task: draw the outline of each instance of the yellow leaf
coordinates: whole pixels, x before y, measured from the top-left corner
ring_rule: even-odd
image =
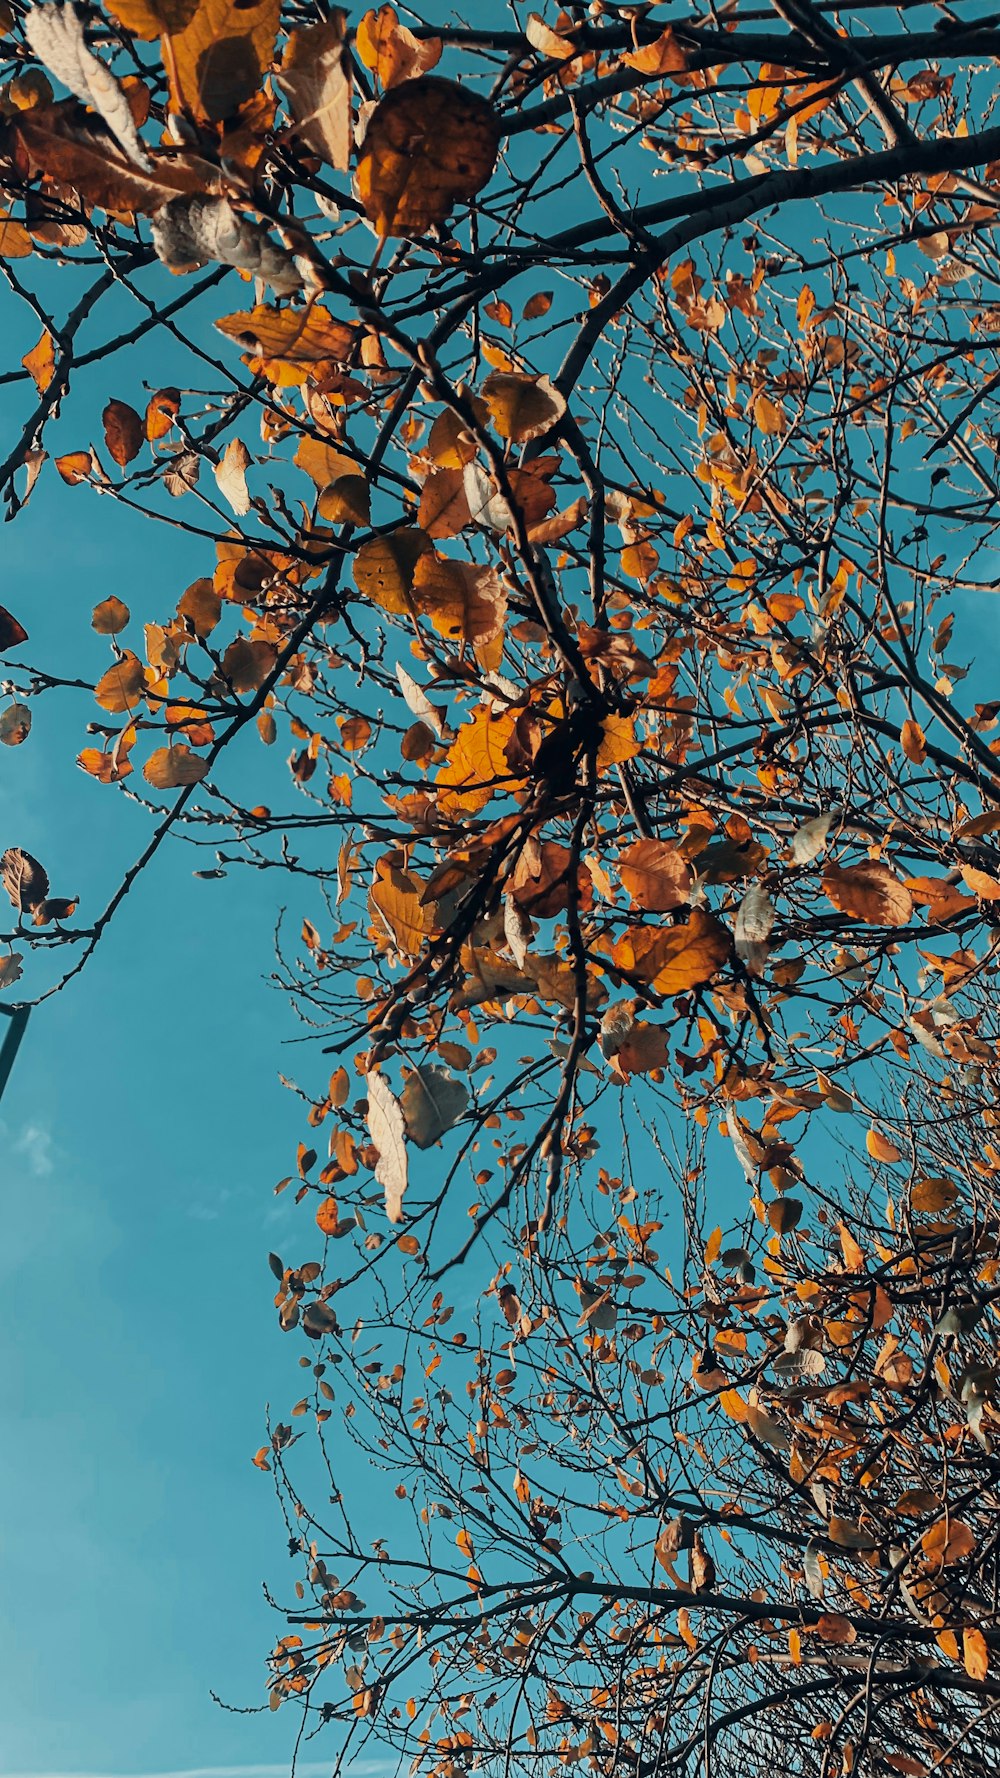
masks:
[[[869,1154],[878,1161],[889,1164],[895,1163],[901,1159],[902,1151],[890,1140],[881,1133],[876,1127],[872,1126],[866,1134],[866,1147]]]
[[[985,1681],[989,1668],[989,1652],[985,1638],[980,1630],[970,1627],[963,1630],[963,1661],[966,1671],[971,1678],[978,1681]]]
[[[280,0],[250,0],[246,5],[237,0],[200,0],[183,29],[169,35],[169,50],[164,57],[170,78],[172,110],[189,112],[197,122],[219,122],[231,116],[256,93],[273,58],[280,11]]]
[[[1000,899],[1000,881],[985,872],[970,866],[963,866],[962,876],[968,888],[981,900],[990,901]]]
[[[383,536],[369,540],[355,555],[353,569],[354,579],[360,591],[386,612],[395,615],[411,614],[416,610],[412,592],[415,567],[422,554],[433,549],[430,540],[419,527],[402,527]]]
[[[95,688],[95,698],[102,708],[113,714],[122,713],[135,707],[141,700],[145,687],[145,671],[142,663],[132,651],[126,651],[100,679]]]
[[[382,928],[391,939],[396,949],[410,956],[418,956],[433,925],[433,909],[423,903],[424,883],[383,858],[377,862],[374,882],[369,892],[369,911],[380,919]]]
[[[152,786],[162,790],[182,787],[199,782],[208,770],[208,761],[193,753],[186,745],[179,744],[157,750],[149,757],[143,769],[143,775]]]
[[[517,443],[529,442],[550,430],[566,411],[566,401],[547,376],[535,377],[516,372],[495,371],[483,382],[482,393],[499,436]]]
[[[976,1547],[975,1535],[969,1526],[961,1521],[943,1518],[929,1528],[921,1540],[921,1549],[928,1562],[936,1568],[948,1566],[972,1554]]]
[[[634,718],[621,716],[607,716],[602,719],[602,740],[597,750],[596,763],[599,770],[604,770],[635,756],[641,749],[641,743],[636,735]]]
[[[926,1177],[915,1182],[910,1192],[910,1201],[912,1209],[919,1213],[935,1215],[947,1210],[955,1203],[958,1195],[957,1187],[945,1177]]]
[[[491,640],[502,632],[506,613],[506,597],[495,570],[487,566],[451,560],[426,550],[416,559],[412,588],[413,598],[420,612],[428,616],[434,628],[446,638],[481,644]]]
[[[438,771],[439,801],[446,812],[474,811],[480,808],[498,791],[510,788],[517,780],[507,760],[505,750],[513,732],[516,719],[515,713],[507,709],[495,710],[481,704],[475,711],[471,721],[461,725],[446,764]]]
[[[425,73],[439,62],[443,46],[440,37],[419,38],[405,26],[401,25],[395,7],[387,4],[366,13],[358,23],[355,39],[355,48],[361,62],[375,74],[386,90]]]
[[[765,436],[780,435],[784,432],[786,425],[786,417],[781,406],[772,402],[765,395],[758,395],[754,402],[753,413],[756,426]]]
[[[55,373],[55,361],[54,344],[51,334],[47,331],[42,334],[38,342],[21,360],[22,366],[28,370],[40,393],[44,393],[50,384]]]
[[[0,258],[12,259],[28,257],[34,251],[34,245],[27,229],[20,223],[10,220],[6,211],[0,211]]]
[[[676,39],[671,27],[667,26],[658,38],[636,50],[624,53],[621,60],[640,73],[654,77],[659,77],[665,74],[683,71],[687,65],[685,53]]]

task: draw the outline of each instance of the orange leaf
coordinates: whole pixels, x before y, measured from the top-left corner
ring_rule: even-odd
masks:
[[[866,861],[842,868],[831,862],[825,868],[822,881],[824,892],[838,910],[867,924],[900,927],[908,923],[912,914],[912,897],[902,882],[885,864],[875,861]]]
[[[914,764],[922,764],[926,756],[926,739],[921,726],[913,719],[906,719],[900,733],[900,741],[904,754]]]
[[[900,1160],[902,1152],[896,1145],[873,1126],[866,1133],[866,1146],[869,1154],[878,1161],[891,1164]]]
[[[653,912],[671,911],[687,901],[693,878],[689,865],[681,852],[663,841],[650,838],[637,840],[621,854],[619,860],[619,874],[634,906]]]
[[[380,237],[418,237],[444,222],[455,204],[471,200],[492,175],[499,144],[499,128],[491,105],[475,91],[431,74],[394,87],[377,105],[369,121],[357,163],[356,186],[365,212]]]
[[[982,1681],[986,1679],[989,1667],[989,1652],[985,1638],[981,1631],[971,1627],[963,1630],[963,1661],[967,1674],[975,1680]]]

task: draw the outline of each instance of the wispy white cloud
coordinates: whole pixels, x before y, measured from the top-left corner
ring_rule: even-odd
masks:
[[[37,1178],[48,1178],[54,1170],[53,1141],[51,1130],[38,1124],[28,1123],[21,1131],[12,1144],[15,1153],[24,1157],[31,1173]]]
[[[134,1774],[82,1773],[10,1773],[0,1772],[0,1778],[290,1778],[290,1765],[286,1763],[197,1767],[164,1772]],[[325,1761],[298,1761],[295,1766],[296,1778],[330,1778],[334,1763],[332,1759]],[[343,1769],[342,1778],[368,1778],[385,1771],[384,1763],[373,1759],[353,1763]]]

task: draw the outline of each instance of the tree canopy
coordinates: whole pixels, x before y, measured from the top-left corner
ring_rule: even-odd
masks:
[[[589,1772],[626,1777],[985,1773],[1000,1759],[999,1122],[1000,704],[976,654],[997,582],[1000,127],[994,124],[1000,21],[965,6],[729,0],[722,7],[481,5],[471,18],[252,0],[107,0],[106,7],[0,0],[0,265],[23,342],[0,373],[10,426],[0,484],[10,521],[56,476],[68,527],[147,518],[150,565],[64,629],[85,662],[106,645],[101,670],[70,674],[32,655],[30,596],[0,612],[7,690],[0,741],[29,748],[37,700],[69,700],[80,714],[80,799],[123,798],[148,816],[144,840],[102,899],[95,860],[75,859],[72,886],[14,842],[0,862],[12,910],[0,978],[12,998],[54,995],[86,964],[168,839],[196,846],[200,875],[275,870],[284,905],[271,971],[309,1032],[303,1140],[287,1188],[301,1201],[299,1251],[272,1257],[279,1325],[301,1345],[306,1390],[255,1456],[277,1485],[298,1575],[269,1664],[269,1701],[345,1764],[371,1741],[414,1774]],[[340,1489],[337,1451],[352,1438],[370,1460],[383,1535]],[[194,578],[174,587],[156,565],[157,526],[181,535]]]

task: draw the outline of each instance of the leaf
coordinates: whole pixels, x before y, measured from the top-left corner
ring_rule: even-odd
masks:
[[[30,374],[39,392],[44,393],[51,383],[55,373],[55,354],[53,338],[50,332],[45,330],[36,345],[22,357],[21,364]]]
[[[927,1561],[936,1568],[942,1568],[964,1559],[973,1553],[976,1548],[976,1537],[971,1528],[963,1522],[948,1518],[943,1518],[929,1528],[921,1539],[921,1548]]]
[[[443,712],[431,702],[423,690],[402,665],[397,663],[396,673],[404,699],[411,712],[440,738],[445,733],[445,724]]]
[[[244,516],[250,509],[250,497],[246,481],[246,470],[252,466],[253,460],[247,448],[240,438],[229,439],[221,459],[212,469],[221,494],[237,516]]]
[[[912,763],[919,765],[923,763],[926,757],[926,738],[920,725],[913,719],[908,719],[903,723],[900,733],[900,741],[903,752]]]
[[[566,402],[547,376],[534,377],[514,372],[494,371],[484,382],[481,393],[488,407],[495,427],[500,436],[517,443],[529,442],[549,431],[566,412]]]
[[[544,316],[552,306],[553,298],[553,293],[549,291],[541,291],[529,298],[522,310],[522,320],[532,320]]]
[[[220,620],[222,604],[221,597],[211,580],[203,578],[192,583],[185,591],[178,604],[178,616],[190,625],[197,637],[202,638],[210,635]]]
[[[210,165],[188,151],[152,150],[145,158],[145,167],[138,166],[93,117],[88,117],[74,100],[70,100],[19,113],[10,125],[9,138],[18,169],[27,175],[42,174],[79,193],[86,202],[116,213],[138,212],[150,215],[178,194],[199,192],[213,173]]]
[[[184,274],[214,261],[240,269],[270,284],[277,295],[290,295],[300,288],[303,280],[290,254],[273,241],[265,225],[242,217],[226,197],[193,195],[173,198],[158,209],[151,226],[153,246],[159,258],[172,271]]]
[[[529,44],[548,58],[563,61],[571,59],[581,53],[579,46],[570,39],[556,32],[543,21],[539,14],[533,12],[528,15],[524,28],[524,34]]]
[[[172,110],[189,113],[198,122],[218,122],[230,117],[257,91],[273,57],[280,12],[280,0],[200,0],[183,30],[171,35],[167,65],[170,76]]]
[[[902,1158],[902,1150],[873,1125],[866,1134],[866,1147],[869,1154],[877,1161],[887,1164],[893,1164]]]
[[[297,138],[318,157],[341,172],[349,167],[353,136],[351,110],[351,71],[345,43],[345,12],[336,7],[323,22],[294,29],[288,36],[276,82],[287,98]]]
[[[124,629],[130,620],[130,610],[117,596],[111,596],[96,605],[93,610],[91,621],[92,628],[99,634],[115,635]]]
[[[184,31],[197,9],[200,0],[107,0],[108,9],[131,34],[145,41],[151,41],[162,35],[174,35]]]
[[[420,953],[432,926],[431,908],[423,902],[424,886],[420,880],[412,877],[399,866],[381,858],[376,865],[375,878],[369,893],[369,906],[380,918],[387,933],[398,951],[414,957]]]
[[[613,956],[615,965],[651,983],[659,993],[674,995],[685,992],[709,980],[727,959],[730,946],[729,935],[717,919],[702,909],[695,908],[686,922],[665,929],[648,927],[628,928],[615,946]]]
[[[691,869],[681,852],[660,840],[645,838],[633,843],[620,854],[618,867],[621,880],[634,906],[653,912],[670,911],[687,902],[693,879]]]
[[[28,640],[28,633],[14,616],[5,608],[0,605],[0,653],[4,654]]]
[[[161,791],[189,786],[203,779],[208,769],[208,760],[192,752],[186,745],[177,744],[153,751],[143,769],[143,775],[150,784]]]
[[[0,258],[9,259],[29,257],[34,251],[34,243],[28,230],[19,222],[9,219],[9,212],[0,210]]]
[[[357,188],[365,213],[380,237],[416,237],[443,223],[456,203],[470,201],[492,176],[499,145],[499,125],[490,103],[473,91],[436,76],[426,75],[393,88],[378,104],[371,116],[358,159]]]
[[[801,825],[792,837],[790,844],[791,854],[794,864],[803,865],[812,862],[825,848],[833,817],[831,812],[814,818]]]
[[[446,1069],[434,1064],[425,1064],[413,1070],[408,1076],[403,1090],[401,1103],[407,1134],[421,1150],[431,1147],[458,1122],[464,1113],[469,1101],[469,1090]]]
[[[378,1159],[374,1170],[376,1179],[385,1191],[386,1214],[390,1223],[397,1224],[403,1222],[402,1201],[408,1182],[408,1173],[403,1110],[384,1077],[378,1070],[372,1070],[366,1077],[367,1099],[367,1122],[372,1142],[378,1151]]]
[[[831,1517],[827,1529],[827,1535],[830,1541],[841,1548],[856,1550],[872,1550],[878,1548],[878,1539],[866,1532],[855,1521],[837,1517]]]
[[[838,1646],[852,1645],[857,1639],[857,1631],[848,1618],[840,1614],[824,1613],[810,1629],[824,1642]]]
[[[418,38],[406,27],[400,24],[395,7],[381,4],[377,11],[369,10],[358,23],[355,41],[356,52],[363,64],[375,74],[383,88],[388,89],[426,73],[439,62],[443,46],[440,37]]]
[[[756,398],[753,405],[753,415],[756,426],[765,436],[780,435],[785,431],[786,419],[783,409],[761,393]]]
[[[32,911],[43,902],[48,893],[49,880],[43,867],[31,854],[21,848],[13,847],[7,849],[0,858],[0,878],[14,908],[23,911]]]
[[[141,416],[128,404],[118,400],[111,400],[104,409],[103,420],[105,440],[110,455],[120,467],[124,467],[138,455],[145,441],[145,428]]]
[[[965,1669],[971,1679],[981,1682],[987,1678],[989,1667],[989,1652],[985,1637],[979,1629],[970,1626],[962,1630],[962,1656]]]
[[[433,471],[424,484],[417,515],[420,526],[432,538],[448,538],[459,534],[471,521],[471,512],[465,485],[465,470],[456,468],[441,468]]]
[[[357,331],[348,324],[338,322],[319,304],[311,303],[308,308],[279,310],[267,304],[258,304],[252,311],[238,311],[214,322],[217,329],[257,356],[262,371],[271,381],[302,382],[309,367],[328,366],[346,361],[351,356]],[[354,460],[315,439],[305,437],[300,442],[296,455],[296,461],[313,446],[318,452],[328,448],[338,458],[356,468]],[[318,476],[302,457],[301,464],[320,486],[332,479],[332,475]]]
[[[911,1208],[919,1214],[937,1215],[949,1210],[958,1198],[958,1189],[952,1181],[944,1177],[926,1177],[915,1182],[911,1188],[910,1197]]]
[[[142,663],[132,651],[126,651],[101,677],[95,687],[95,697],[99,705],[109,713],[118,714],[131,710],[141,701],[145,691],[145,671]]]
[[[638,72],[653,77],[659,77],[665,74],[684,71],[687,65],[685,55],[670,26],[666,26],[658,38],[636,50],[623,53],[622,60]]]
[[[481,704],[472,712],[472,719],[460,727],[446,764],[438,770],[439,804],[447,811],[474,811],[482,807],[497,791],[508,787],[516,780],[507,759],[505,750],[513,732],[516,718],[512,711]]]
[[[876,861],[866,861],[842,868],[832,862],[825,867],[822,884],[825,893],[838,910],[867,924],[900,927],[909,923],[913,909],[912,897],[902,881],[885,865]]]
[[[71,487],[89,479],[95,470],[95,463],[90,451],[77,451],[63,455],[55,460],[57,470],[64,482]]]
[[[1000,899],[1000,882],[988,873],[971,866],[962,866],[963,881],[978,899],[989,902]]]
[[[32,719],[30,707],[15,700],[0,713],[0,743],[7,746],[17,746],[25,741],[30,731]]]
[[[421,556],[433,547],[424,532],[417,527],[401,527],[396,530],[369,541],[360,548],[354,558],[353,571],[355,582],[361,592],[387,613],[398,615],[412,614],[415,608],[412,593],[415,567]]]
[[[413,578],[413,598],[420,612],[429,617],[434,629],[447,638],[483,645],[502,633],[506,614],[506,596],[494,568],[445,558],[432,551],[424,551],[416,559]]]
[[[277,655],[274,645],[263,640],[238,637],[227,648],[222,656],[220,666],[221,675],[236,694],[244,694],[256,691],[263,685],[273,668]]]
[[[5,989],[13,985],[20,979],[22,974],[23,954],[11,952],[0,956],[0,989]]]
[[[152,163],[138,135],[125,91],[107,66],[87,48],[82,22],[70,0],[62,4],[35,4],[28,9],[24,18],[24,34],[34,54],[76,98],[97,111],[130,161],[139,168],[149,171]]]

